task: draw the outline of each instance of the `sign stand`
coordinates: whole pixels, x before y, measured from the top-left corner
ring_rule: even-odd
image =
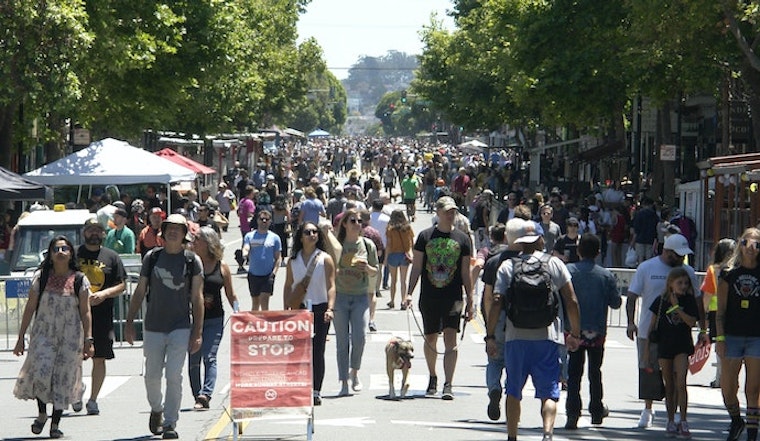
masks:
[[[240,421],[256,419],[279,419],[291,417],[307,417],[307,440],[311,441],[314,429],[313,412],[313,380],[312,357],[313,315],[309,310],[240,312],[231,315],[231,348],[230,361],[231,367],[230,418],[233,424],[233,439],[237,441],[243,430]]]

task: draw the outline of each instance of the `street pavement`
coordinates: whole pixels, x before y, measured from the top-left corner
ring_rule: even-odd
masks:
[[[323,390],[323,405],[314,408],[314,440],[360,439],[366,441],[394,439],[452,441],[487,440],[506,440],[506,433],[503,409],[500,421],[490,421],[486,414],[484,327],[480,318],[468,323],[459,346],[459,358],[453,385],[454,401],[442,401],[439,395],[427,398],[424,394],[428,379],[424,359],[419,315],[414,311],[388,310],[389,292],[382,291],[376,314],[377,332],[369,334],[360,375],[365,389],[338,399],[334,333],[330,333],[326,352],[327,369]],[[142,349],[117,342],[115,359],[107,362],[108,375],[99,399],[100,415],[93,416],[66,410],[60,426],[67,440],[138,440],[159,439],[148,431],[149,412],[142,376]],[[657,403],[655,425],[649,429],[636,429],[642,405],[638,398],[635,345],[626,337],[624,328],[610,328],[603,369],[606,402],[611,412],[602,426],[591,426],[588,414],[582,415],[577,432],[564,430],[564,392],[559,405],[554,440],[661,440],[664,436],[664,403]],[[233,426],[228,415],[229,397],[229,328],[219,351],[218,381],[209,411],[194,411],[187,380],[184,375],[182,410],[177,427],[181,439],[212,440],[233,438]],[[689,421],[694,439],[725,439],[728,421],[719,389],[708,388],[714,373],[714,355],[703,371],[689,378]],[[15,400],[12,391],[24,357],[0,351],[0,395],[6,398],[0,406],[0,436],[6,440],[36,439],[48,436],[49,422],[41,436],[31,435],[30,426],[36,414],[36,402]],[[408,338],[410,334],[417,352],[410,373],[410,397],[397,401],[386,400],[388,392],[384,347],[392,335]],[[283,418],[275,420],[254,420],[241,423],[239,440],[307,440],[307,423],[305,418]],[[519,440],[541,440],[540,406],[529,381],[524,392]],[[236,268],[232,254],[242,243],[234,215],[229,231],[224,234],[225,258],[234,272]],[[251,306],[245,275],[233,275],[234,286],[243,310]],[[277,277],[272,309],[281,308],[284,271],[282,267]],[[431,225],[431,215],[420,209],[413,229],[418,232]],[[89,383],[90,362],[84,362],[85,382]],[[584,383],[582,392],[586,406],[588,387]],[[442,361],[439,355],[438,374],[442,379]],[[740,391],[743,408],[746,401]],[[397,390],[401,381],[396,377]]]

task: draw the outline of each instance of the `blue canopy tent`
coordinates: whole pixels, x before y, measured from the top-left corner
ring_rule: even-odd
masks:
[[[321,129],[316,129],[308,134],[309,139],[310,138],[316,138],[327,137],[331,136],[330,133]]]

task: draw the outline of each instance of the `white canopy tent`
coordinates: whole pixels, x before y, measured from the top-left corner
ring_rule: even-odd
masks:
[[[54,186],[120,185],[125,184],[158,183],[166,183],[186,181],[193,181],[196,177],[196,172],[145,150],[131,146],[127,142],[110,138],[91,143],[89,147],[74,153],[29,172],[24,175],[28,179],[45,185]]]

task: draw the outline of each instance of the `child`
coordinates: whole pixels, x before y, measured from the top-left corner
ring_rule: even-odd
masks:
[[[657,335],[657,354],[665,388],[665,396],[668,419],[666,437],[691,438],[687,420],[687,404],[688,400],[686,382],[688,367],[688,356],[694,354],[694,347],[691,330],[695,324],[698,313],[696,301],[688,273],[683,267],[675,267],[668,275],[665,292],[652,303],[650,309],[655,315],[648,334],[653,341],[653,334]],[[680,423],[675,422],[676,407],[680,408]],[[644,353],[647,359],[648,348]]]

